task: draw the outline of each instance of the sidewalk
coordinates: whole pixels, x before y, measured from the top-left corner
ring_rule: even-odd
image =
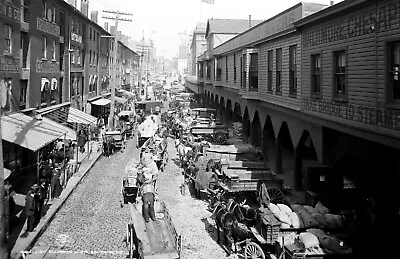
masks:
[[[47,205],[48,209],[33,232],[26,232],[26,218],[24,213],[20,213],[16,226],[13,226],[13,231],[11,231],[7,246],[11,250],[10,254],[10,258],[13,259],[21,258],[21,252],[30,250],[30,249],[45,230],[61,207],[74,190],[85,175],[92,167],[102,154],[100,149],[98,152],[98,143],[91,141],[92,153],[86,152],[82,154],[80,153],[78,157],[78,167],[76,172],[69,180],[66,187],[62,191],[58,199],[54,199],[53,201],[49,201]],[[19,195],[18,199],[24,202],[25,196],[23,195]]]

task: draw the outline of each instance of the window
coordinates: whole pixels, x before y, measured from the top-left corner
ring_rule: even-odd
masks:
[[[42,17],[47,20],[47,0],[43,0],[42,3]]]
[[[81,28],[81,24],[78,20],[77,22],[76,28],[76,32],[79,36],[80,34]]]
[[[11,111],[11,98],[10,98],[12,94],[12,79],[10,78],[4,78],[2,81],[0,78],[0,87],[4,89],[6,93],[5,100],[5,104],[3,104],[2,112],[3,111]]]
[[[24,104],[26,103],[26,99],[27,87],[28,80],[21,80],[20,82],[19,101],[20,105]]]
[[[90,49],[89,54],[89,65],[92,65],[92,52]]]
[[[400,59],[400,41],[396,41],[398,42],[393,42],[389,44],[389,53],[390,57],[389,59],[390,63],[389,68],[389,78],[388,83],[389,101],[393,102],[397,102],[400,103],[400,85],[399,81]]]
[[[77,55],[77,64],[80,65],[81,63],[81,50],[79,49],[76,51]]]
[[[243,66],[242,62],[243,64],[243,59],[244,58],[240,57],[240,79],[241,87],[242,87],[243,83],[242,72]]]
[[[236,82],[237,78],[236,72],[237,74],[236,61],[236,54],[234,54],[233,59],[234,69],[233,74],[234,78],[234,82]]]
[[[258,53],[251,53],[250,55],[250,59],[249,78],[249,90],[254,91],[258,91]]]
[[[282,49],[280,48],[276,50],[276,94],[282,94],[282,88],[281,90],[282,85],[281,76],[282,76],[281,72],[282,68]]]
[[[51,54],[52,60],[56,60],[56,41],[52,39],[51,42],[52,40],[51,49]]]
[[[289,47],[289,96],[292,97],[296,98],[297,96],[297,65],[296,61],[297,55],[296,56],[297,49],[296,45]]]
[[[96,33],[93,29],[93,41],[96,41]]]
[[[97,40],[100,40],[99,32],[97,32]]]
[[[71,18],[71,31],[74,32],[75,32],[75,22],[73,18]]]
[[[72,48],[72,52],[70,53],[71,59],[71,63],[74,64],[75,62],[75,52],[74,48]]]
[[[217,64],[216,77],[216,81],[221,81],[222,67],[221,69],[222,61],[221,59],[218,59],[216,60]]]
[[[56,23],[56,7],[53,6],[52,9],[52,14],[51,21],[54,23]]]
[[[92,28],[89,28],[89,38],[91,41],[92,37]]]
[[[273,81],[273,51],[271,50],[269,51],[268,52],[268,80],[267,91],[271,93],[272,93],[273,89],[272,83]]]
[[[347,89],[346,88],[346,53],[343,49],[342,51],[338,51],[334,52],[334,70],[335,68],[334,77],[334,97],[338,98],[340,99],[345,97]]]
[[[225,62],[225,69],[226,81],[228,81],[228,57],[226,57]]]
[[[242,58],[243,62],[242,63],[242,88],[246,88],[247,83],[247,79],[246,74],[247,72],[246,67],[247,56],[245,53]]]
[[[321,56],[320,54],[316,54],[311,56],[311,71],[312,75],[311,82],[311,94],[314,95],[320,95],[321,93]]]
[[[43,35],[42,42],[42,57],[43,59],[47,59],[47,37],[44,37]]]
[[[4,53],[7,54],[11,54],[12,52],[12,27],[8,25],[4,25]]]

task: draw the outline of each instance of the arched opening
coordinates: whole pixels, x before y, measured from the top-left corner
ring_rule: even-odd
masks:
[[[266,120],[264,124],[263,131],[262,136],[263,134],[262,141],[262,149],[266,166],[269,168],[274,168],[275,162],[275,135],[270,116],[267,116]]]
[[[249,124],[251,124],[247,107],[246,106],[245,111],[243,117],[243,136],[243,142],[246,143],[251,143],[250,135],[251,131],[250,127],[251,125]]]
[[[230,99],[228,99],[226,103],[226,112],[227,125],[230,127],[233,121],[233,115],[232,104]]]
[[[294,170],[295,172],[294,163],[294,148],[292,140],[288,126],[286,122],[284,121],[281,126],[277,141],[278,149],[278,153],[280,149],[282,153],[282,158],[281,167],[284,178],[284,183],[293,189],[295,187],[295,183],[294,178],[295,180]],[[278,164],[277,166],[279,166],[279,162]],[[279,168],[278,171],[279,173]]]
[[[219,121],[226,125],[228,125],[228,124],[226,113],[225,101],[224,97],[221,97],[220,102],[218,114]]]
[[[262,130],[258,112],[257,110],[254,115],[254,117],[251,123],[251,134],[250,134],[252,146],[253,145],[257,147],[261,147],[263,142],[262,137]]]
[[[242,117],[241,108],[239,103],[235,103],[233,114],[233,122],[238,122],[242,123]]]

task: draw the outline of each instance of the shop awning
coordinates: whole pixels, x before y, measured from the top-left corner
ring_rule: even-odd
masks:
[[[125,104],[127,101],[127,99],[115,96],[115,101],[121,103],[121,104]]]
[[[112,102],[108,99],[99,99],[90,103],[94,105],[104,106],[111,103]]]
[[[28,149],[32,151],[36,151],[57,139],[63,139],[65,135],[69,139],[76,140],[76,132],[47,118],[38,119],[19,113],[9,115],[1,117],[2,125],[2,139]]]
[[[97,118],[93,116],[79,110],[75,108],[71,107],[70,106],[69,111],[67,121],[73,123],[89,124],[94,123],[97,121]]]
[[[119,117],[124,116],[129,116],[135,113],[133,112],[135,111],[121,111],[118,115]]]

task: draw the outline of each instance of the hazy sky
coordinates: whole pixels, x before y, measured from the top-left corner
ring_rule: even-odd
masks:
[[[215,4],[210,4],[202,3],[201,0],[89,0],[89,11],[99,10],[99,23],[102,27],[106,20],[101,17],[110,15],[102,12],[104,10],[118,10],[124,12],[132,13],[132,22],[120,22],[119,27],[123,34],[129,35],[135,39],[141,39],[143,30],[146,39],[152,37],[157,49],[157,54],[169,58],[175,56],[178,50],[179,40],[179,34],[185,31],[190,32],[194,30],[197,22],[206,22],[209,17],[217,18],[248,19],[250,14],[254,20],[265,20],[301,2],[300,0],[280,0],[276,1],[268,0],[214,0]],[[329,4],[331,0],[311,0],[310,2]],[[110,25],[114,25],[114,21],[108,20]],[[78,0],[78,9],[80,9],[80,0]],[[340,2],[336,0],[335,3]]]

